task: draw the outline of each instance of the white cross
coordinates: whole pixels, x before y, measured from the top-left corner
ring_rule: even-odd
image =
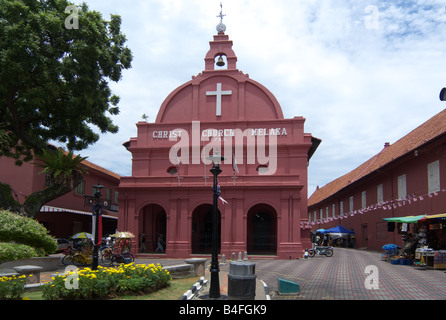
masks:
[[[222,85],[221,83],[217,83],[217,91],[210,91],[206,92],[206,95],[209,96],[216,96],[216,116],[221,116],[221,103],[222,95],[232,95],[232,91],[230,90],[226,91],[222,91]]]

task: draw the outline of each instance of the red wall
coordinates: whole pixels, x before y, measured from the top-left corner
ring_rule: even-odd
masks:
[[[30,163],[25,163],[21,166],[16,166],[11,158],[0,157],[0,182],[9,184],[17,195],[19,202],[23,203],[26,197],[32,193],[45,188],[45,174],[38,174],[43,168],[37,167]],[[82,231],[91,232],[91,215],[76,214],[63,212],[42,212],[37,216],[37,220],[46,226],[55,237],[70,237],[73,233]],[[111,175],[105,170],[97,166],[87,163],[87,169],[89,173],[83,175],[85,184],[84,193],[91,195],[93,194],[93,185],[99,183],[105,187],[102,191],[102,198],[106,198],[106,189],[111,189],[111,203],[117,205],[115,198],[115,192],[119,183],[119,179],[115,174]],[[92,209],[91,206],[85,206],[84,196],[72,191],[64,195],[46,204],[46,205],[61,208],[91,213]],[[103,229],[104,233],[108,230],[115,231],[117,224],[117,220],[105,218],[103,220],[104,225]],[[108,214],[117,216],[117,213],[109,212],[104,210],[103,214]]]
[[[359,181],[353,183],[336,194],[321,202],[308,208],[310,221],[314,221],[314,211],[317,211],[317,219],[320,219],[320,209],[323,209],[323,218],[326,218],[326,208],[329,207],[329,217],[332,217],[332,204],[336,204],[336,215],[339,215],[339,203],[343,200],[345,217],[341,219],[335,219],[327,223],[317,223],[312,226],[313,231],[321,228],[325,229],[340,225],[348,229],[353,229],[356,234],[356,248],[366,247],[373,250],[381,250],[384,244],[391,243],[402,245],[401,235],[397,231],[387,232],[387,224],[382,218],[430,214],[446,213],[446,157],[446,148],[441,144],[446,141],[445,137],[439,141],[434,142],[427,146],[416,156],[412,153],[383,167],[377,172],[371,174]],[[369,208],[377,203],[377,186],[383,183],[384,202],[398,199],[398,186],[397,177],[406,173],[407,199],[413,198],[411,201],[400,202],[400,206],[395,200],[396,207],[392,206],[386,210],[382,208]],[[440,164],[440,193],[428,195],[428,182],[427,165],[437,160]],[[354,210],[362,209],[362,191],[366,191],[368,212],[350,215],[349,202],[350,195],[354,197]]]

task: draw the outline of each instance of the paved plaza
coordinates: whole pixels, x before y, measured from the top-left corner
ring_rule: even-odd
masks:
[[[302,289],[299,295],[288,297],[273,295],[273,299],[338,300],[438,300],[446,300],[446,274],[443,270],[421,269],[415,266],[399,265],[393,265],[385,261],[381,261],[381,253],[362,250],[335,248],[333,257],[318,256],[313,258],[285,261],[256,261],[256,275],[269,286],[270,293],[278,290],[277,279],[279,277],[298,283]],[[377,289],[367,289],[366,282],[368,287],[373,287],[371,280],[373,272],[365,272],[367,266],[376,266],[377,274]]]
[[[266,283],[272,300],[293,299],[304,300],[446,300],[446,274],[443,270],[427,269],[422,269],[415,266],[399,265],[393,265],[385,261],[381,261],[381,253],[372,251],[340,248],[334,248],[334,257],[317,256],[313,258],[292,260],[254,259],[249,260],[256,263],[255,271],[258,279]],[[278,278],[292,281],[300,285],[301,290],[298,295],[286,296],[275,294],[278,290]],[[165,260],[150,260],[150,262],[159,262],[164,265],[174,265],[182,262],[180,260],[169,259]],[[371,282],[372,272],[365,270],[368,265],[377,270],[377,282]],[[223,276],[229,271],[229,262],[220,268]],[[367,290],[366,281],[371,288]],[[149,260],[139,260],[144,263]]]
[[[256,264],[255,268],[258,290],[264,282],[267,287],[266,294],[273,300],[446,300],[446,274],[443,270],[423,269],[416,266],[400,265],[393,265],[388,262],[381,260],[381,253],[372,251],[340,248],[334,248],[334,255],[329,258],[322,256],[306,259],[283,260],[265,259],[250,259],[249,261]],[[278,277],[299,284],[301,289],[298,294],[286,296],[278,294]],[[135,263],[159,263],[164,266],[172,266],[184,264],[184,259],[146,259],[136,258]],[[230,261],[220,267],[220,285],[222,295],[227,295],[227,277]],[[365,269],[369,266],[377,272],[377,282],[370,281],[373,274]],[[259,290],[255,300],[263,300],[266,296]],[[52,272],[47,272],[41,275],[43,279],[48,280]],[[205,276],[209,276],[208,269]]]

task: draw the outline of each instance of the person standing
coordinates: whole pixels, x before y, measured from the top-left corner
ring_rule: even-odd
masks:
[[[157,247],[155,251],[155,252],[159,252],[164,253],[165,243],[164,238],[163,240],[163,236],[161,233],[158,239],[158,242]]]

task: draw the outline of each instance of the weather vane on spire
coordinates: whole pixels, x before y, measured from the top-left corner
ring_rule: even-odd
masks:
[[[221,18],[220,19],[220,23],[216,26],[218,27],[216,28],[219,33],[224,33],[225,29],[226,31],[226,27],[223,23],[223,17],[227,16],[224,13],[223,15],[222,8],[222,3],[220,3],[221,10],[219,15],[217,17]]]
[[[217,17],[221,18],[220,19],[220,22],[222,25],[223,21],[223,17],[226,16],[226,15],[222,13],[222,3],[220,3],[221,10],[219,15]]]

